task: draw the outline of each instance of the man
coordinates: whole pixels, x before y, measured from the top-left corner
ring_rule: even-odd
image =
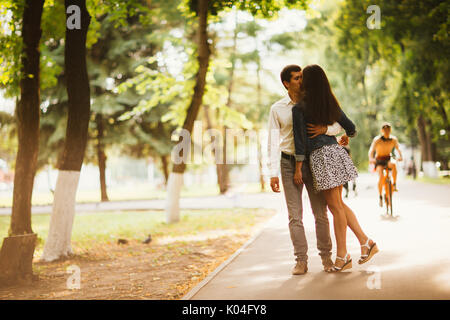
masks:
[[[394,148],[398,151],[399,156],[396,161],[402,161],[402,155],[399,146],[398,141],[396,137],[390,135],[391,131],[391,125],[387,122],[383,122],[381,129],[381,135],[377,136],[374,138],[369,150],[369,162],[374,164],[379,176],[378,186],[379,194],[379,203],[381,207],[383,206],[382,193],[383,186],[385,181],[384,172],[383,173],[385,165],[392,170],[393,182],[394,191],[398,191],[396,184],[397,180],[397,169],[395,163],[390,162],[391,157],[391,153]],[[377,155],[374,158],[374,152]]]
[[[302,220],[302,196],[303,184],[298,185],[294,183],[294,177],[296,161],[292,122],[292,107],[301,100],[300,89],[302,81],[302,72],[300,67],[296,65],[288,65],[282,71],[280,75],[283,84],[287,90],[288,95],[271,106],[269,120],[269,138],[268,142],[269,166],[271,177],[270,184],[273,192],[280,192],[278,173],[278,162],[281,168],[281,175],[289,218],[289,229],[297,264],[292,271],[293,275],[305,274],[307,270],[307,251],[308,247]],[[303,181],[306,186],[315,220],[317,245],[325,271],[331,272],[333,267],[331,256],[332,243],[330,236],[326,202],[321,194],[314,192],[312,177],[308,162],[306,160],[302,168]],[[329,127],[317,126],[310,126],[309,132],[315,135],[323,133],[330,135],[337,135],[343,129],[336,123]]]

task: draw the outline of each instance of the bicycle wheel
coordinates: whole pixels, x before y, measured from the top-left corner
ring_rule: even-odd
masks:
[[[392,217],[393,215],[393,201],[392,197],[393,193],[392,194],[393,188],[392,184],[389,180],[388,190],[389,188],[389,201],[390,213]]]
[[[389,190],[388,192],[389,179],[390,178],[386,177],[385,182],[383,187],[384,191],[384,201],[386,208],[386,215],[389,215]]]
[[[385,186],[384,199],[385,204],[386,208],[386,215],[389,215],[389,202],[387,186]]]

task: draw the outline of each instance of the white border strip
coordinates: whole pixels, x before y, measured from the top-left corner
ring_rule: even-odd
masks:
[[[276,214],[260,228],[260,230],[242,246],[236,251],[225,261],[221,264],[212,272],[204,279],[193,288],[179,300],[190,300],[194,296],[208,283],[219,273],[228,265],[251,244],[252,244],[273,221],[277,219],[281,212],[279,209]]]

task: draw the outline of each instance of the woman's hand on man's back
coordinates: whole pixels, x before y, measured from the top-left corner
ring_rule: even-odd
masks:
[[[316,125],[309,123],[307,123],[307,131],[310,136],[310,138],[313,138],[317,136],[322,134],[326,134],[327,130],[327,126],[321,125]]]

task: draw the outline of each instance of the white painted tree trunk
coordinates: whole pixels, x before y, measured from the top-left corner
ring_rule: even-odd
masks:
[[[181,188],[183,184],[183,173],[170,172],[169,176],[167,188],[166,204],[165,208],[166,212],[166,219],[167,223],[171,223],[178,222],[180,218],[179,208],[179,204]]]
[[[52,212],[48,237],[44,247],[44,250],[42,258],[43,261],[53,261],[72,253],[71,240],[72,227],[75,213],[76,195],[79,181],[80,173],[79,171],[67,171],[59,170],[55,191],[53,207]]]
[[[424,175],[425,177],[436,178],[439,176],[438,171],[436,165],[434,161],[424,161],[422,164]]]

